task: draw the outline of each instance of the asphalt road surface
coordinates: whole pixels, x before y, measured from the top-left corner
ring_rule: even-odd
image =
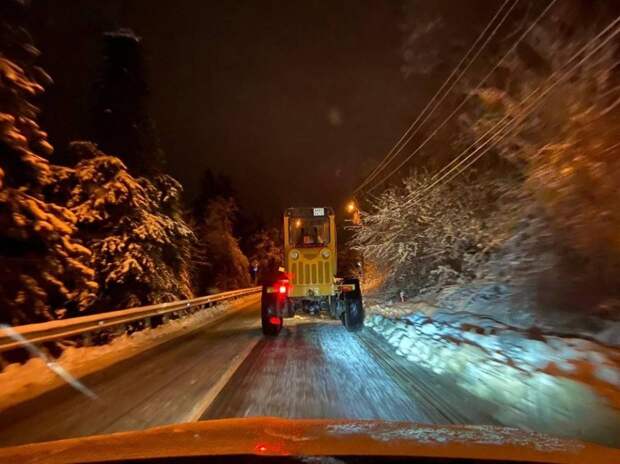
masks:
[[[266,338],[261,335],[258,299],[253,299],[244,308],[217,322],[149,350],[82,379],[98,398],[90,399],[67,385],[0,413],[0,446],[147,428],[167,424],[226,417],[275,416],[290,418],[336,418],[401,420],[426,423],[460,423],[493,424],[493,405],[486,404],[457,390],[449,380],[411,366],[389,351],[380,339],[367,330],[356,333],[348,333],[339,322],[301,317],[286,320],[284,328],[278,337]]]

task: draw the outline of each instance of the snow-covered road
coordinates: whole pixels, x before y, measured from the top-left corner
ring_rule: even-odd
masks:
[[[544,401],[534,401],[526,415],[507,414],[527,399],[511,377],[497,370],[497,382],[486,387],[488,395],[478,395],[463,386],[463,378],[455,371],[436,371],[397,353],[386,337],[368,327],[355,334],[347,332],[339,322],[301,317],[286,320],[284,329],[277,338],[266,338],[261,335],[258,298],[253,297],[222,314],[223,318],[168,340],[165,329],[160,334],[164,341],[79,379],[98,397],[94,400],[65,385],[0,412],[0,446],[72,437],[148,428],[161,425],[229,417],[276,416],[287,418],[375,419],[437,424],[497,424],[522,427],[562,436],[570,436],[617,446],[617,423],[609,410],[592,408],[585,418],[566,405],[580,396],[561,391]],[[462,374],[473,372],[468,378],[474,386],[485,386],[481,371],[497,369],[473,357],[462,369]],[[432,346],[432,338],[413,354],[420,355]],[[159,332],[154,331],[147,339],[150,344]],[[442,358],[434,361],[433,368],[447,360]],[[572,422],[584,426],[567,427]]]
[[[4,445],[146,428],[159,425],[222,417],[271,415],[298,418],[349,418],[401,420],[429,423],[494,423],[490,415],[479,413],[490,406],[482,405],[473,398],[466,398],[451,385],[425,371],[414,370],[382,345],[381,339],[368,330],[355,334],[347,333],[339,323],[301,318],[289,320],[279,337],[267,339],[260,334],[259,310],[256,302],[215,324],[167,342],[81,379],[99,398],[93,401],[66,385],[0,413],[0,444]]]
[[[337,418],[394,420],[427,423],[496,423],[487,415],[481,414],[451,388],[447,388],[432,374],[413,370],[413,367],[390,353],[381,340],[368,331],[353,334],[346,331],[339,322],[323,321],[296,317],[283,330],[279,338],[262,338],[216,399],[204,413],[202,419],[229,417],[274,416],[290,418]],[[450,402],[459,404],[456,414]],[[443,396],[436,394],[437,389],[442,390]]]

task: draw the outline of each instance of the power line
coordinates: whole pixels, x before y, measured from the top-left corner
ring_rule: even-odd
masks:
[[[404,205],[412,205],[419,199],[466,162],[470,159],[482,148],[495,139],[500,140],[503,138],[502,133],[507,127],[506,136],[509,132],[518,128],[520,123],[529,115],[542,100],[555,86],[568,78],[579,66],[596,53],[614,37],[620,32],[619,27],[602,42],[598,45],[548,87],[527,107],[522,110],[523,112],[517,120],[503,123],[509,116],[505,116],[473,143],[450,163],[441,170],[434,176],[434,182],[413,198],[407,201]],[[599,39],[603,35],[620,22],[620,16],[613,21],[602,31],[579,50],[564,66],[566,66],[576,59],[579,55],[589,48],[592,43]],[[485,154],[489,152],[493,145],[483,151],[454,175],[448,179],[445,183],[449,182],[459,175],[472,165]],[[493,134],[490,138],[477,147],[473,152],[466,156],[464,154],[488,134],[499,127],[499,130]],[[541,88],[540,85],[526,97],[520,104],[521,106]],[[465,157],[451,168],[448,167],[461,157]],[[557,71],[555,75],[560,74]]]
[[[376,177],[402,150],[416,134],[418,130],[427,120],[452,89],[456,83],[469,68],[489,41],[494,35],[515,7],[519,0],[514,0],[513,4],[487,39],[469,63],[455,80],[437,104],[419,125],[417,124],[447,85],[471,54],[503,10],[510,0],[505,0],[498,10],[454,69],[422,110],[417,117],[387,154],[360,185],[354,190],[353,195],[359,191]]]
[[[497,137],[501,139],[502,130],[512,125],[507,133],[518,128],[520,123],[535,109],[536,105],[542,102],[542,98],[546,96],[555,86],[568,78],[573,71],[574,71],[589,58],[599,51],[601,48],[620,32],[620,28],[618,28],[607,37],[603,42],[599,44],[570,69],[543,91],[529,107],[524,109],[517,121],[509,121],[495,134],[488,140],[461,161],[424,190],[422,194],[430,189],[439,182],[470,158],[490,141]],[[569,64],[588,48],[594,42],[616,25],[620,20],[620,15],[593,39],[592,39],[574,55],[564,66]],[[477,143],[490,132],[496,129],[506,119],[508,115],[506,115],[461,154],[457,159],[465,154],[467,150]],[[492,146],[485,150],[470,163],[467,167],[471,165],[492,148]],[[521,104],[522,105],[535,93],[542,87],[540,86],[531,92]],[[441,170],[445,171],[448,166]],[[457,175],[464,171],[462,169]],[[558,72],[553,74],[560,74]]]
[[[369,190],[374,189],[387,180],[399,170],[433,138],[437,133],[465,104],[469,99],[473,92],[469,92],[461,102],[435,130],[407,157],[394,169],[378,183]],[[516,48],[524,39],[545,14],[547,13],[557,0],[552,0],[547,6],[532,23],[521,35],[517,41],[513,45],[496,64],[491,70],[479,83],[476,87],[478,91],[480,88],[495,71],[500,65]]]
[[[415,121],[409,127],[386,156],[371,173],[353,192],[356,193],[378,176],[383,169],[399,154],[415,135],[420,127],[425,123],[439,105],[445,98],[456,83],[477,57],[482,50],[516,5],[519,0],[516,0],[512,6],[506,13],[490,36],[469,63],[444,94],[441,99],[419,125],[415,129],[411,135],[410,133],[420,120],[461,66],[465,62],[476,46],[486,33],[505,6],[511,0],[506,0],[479,36],[439,89],[419,114]]]
[[[425,140],[408,156],[397,166],[373,186],[369,190],[370,192],[387,180],[397,172],[416,154],[436,135],[439,130],[443,128],[452,117],[462,108],[472,95],[470,91],[461,102]],[[476,91],[481,87],[500,65],[517,47],[535,26],[557,1],[558,0],[552,0],[547,6],[524,32],[484,78],[480,81],[476,87]]]
[[[431,180],[435,180],[439,176],[452,165],[458,162],[461,157],[465,156],[466,152],[472,148],[491,132],[495,130],[501,123],[510,116],[506,115],[492,127],[488,129],[485,133],[477,138],[477,139],[445,166],[432,176]],[[620,21],[620,17],[618,17],[604,28],[604,29],[591,39],[572,56],[563,66],[565,68],[581,54],[585,52],[594,42],[598,40],[616,25]],[[617,33],[612,33],[611,37],[606,38],[603,43],[598,45],[587,57],[591,56],[609,41]],[[537,86],[525,99],[520,102],[520,106],[524,105],[537,91],[541,89],[541,86]],[[549,78],[550,81],[554,76],[559,74],[561,70],[555,72]],[[618,63],[613,63],[610,69],[612,69],[616,67]],[[572,72],[574,68],[573,69],[566,72]],[[584,60],[577,64],[580,65]],[[549,91],[549,88],[545,93]],[[476,151],[480,148],[479,146]]]

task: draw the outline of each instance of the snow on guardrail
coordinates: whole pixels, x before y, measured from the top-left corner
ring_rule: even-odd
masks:
[[[225,301],[260,292],[261,287],[252,287],[246,289],[236,290],[190,299],[102,313],[52,321],[12,327],[11,331],[0,329],[0,352],[16,349],[23,348],[28,344],[38,344],[63,339],[118,326],[141,320],[147,320],[152,317],[165,315],[189,309],[203,309],[217,302]]]

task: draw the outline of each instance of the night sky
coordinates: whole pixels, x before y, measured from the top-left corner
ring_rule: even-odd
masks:
[[[396,141],[436,86],[433,82],[414,83],[401,73],[402,9],[399,1],[221,1],[181,0],[164,2],[149,0],[33,0],[31,32],[43,54],[40,61],[56,82],[40,104],[43,108],[42,122],[58,151],[70,140],[83,137],[88,111],[88,96],[101,62],[101,32],[127,26],[142,36],[148,59],[152,112],[168,161],[168,171],[184,184],[188,199],[194,195],[202,171],[207,167],[231,177],[244,207],[270,216],[278,216],[283,208],[295,204],[328,204],[340,208],[352,189]]]

